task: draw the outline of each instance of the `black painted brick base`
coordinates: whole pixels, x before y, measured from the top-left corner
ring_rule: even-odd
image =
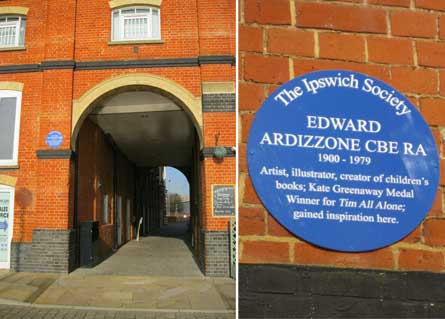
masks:
[[[74,230],[61,230],[39,229],[33,231],[33,239],[31,243],[12,243],[11,252],[11,270],[19,272],[40,272],[63,273],[67,273],[73,270],[75,265],[75,234]]]
[[[423,272],[401,272],[313,267],[302,266],[254,265],[239,264],[239,318],[293,318],[297,317],[310,318],[417,318],[445,318],[445,274],[439,274]]]
[[[219,277],[228,277],[230,274],[230,258],[229,249],[230,251],[229,234],[227,231],[202,231],[201,251],[201,266],[206,276]]]
[[[203,112],[236,112],[236,98],[235,94],[229,94],[225,93],[223,94],[203,94],[202,97]]]

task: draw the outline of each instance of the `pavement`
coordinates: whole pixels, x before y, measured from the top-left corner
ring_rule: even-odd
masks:
[[[0,304],[0,318],[5,319],[79,319],[81,318],[86,319],[232,319],[236,316],[232,313],[211,313],[207,312],[203,313],[191,312],[148,312],[144,311],[116,310],[111,309],[107,310],[99,309],[66,308],[54,307],[42,307],[15,305],[4,305]]]
[[[164,277],[90,276],[65,276],[58,279],[44,291],[34,300],[33,304],[52,305],[81,306],[116,308],[178,310],[176,309],[200,311],[204,310],[212,312],[234,309],[233,280],[229,279],[216,278]]]
[[[0,269],[0,318],[118,318],[220,318],[224,319],[235,318],[235,281],[229,278],[220,278],[204,277],[193,259],[192,254],[183,240],[170,236],[167,231],[163,236],[153,236],[142,238],[140,242],[133,241],[128,243],[103,263],[91,269],[81,268],[67,275],[40,273],[15,273]]]

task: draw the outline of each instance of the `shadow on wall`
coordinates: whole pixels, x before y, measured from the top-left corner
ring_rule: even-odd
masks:
[[[27,188],[21,188],[15,192],[15,207],[19,207],[19,209],[15,209],[14,214],[14,221],[20,220],[19,226],[18,230],[16,224],[15,229],[19,231],[18,234],[19,234],[18,241],[11,245],[11,261],[10,266],[11,270],[20,270],[22,265],[22,261],[25,257],[26,253],[21,249],[21,244],[24,240],[25,229],[24,228],[26,213],[27,208],[30,207],[33,201],[33,193]]]

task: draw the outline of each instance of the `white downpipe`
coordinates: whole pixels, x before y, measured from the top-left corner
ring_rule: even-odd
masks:
[[[141,217],[139,221],[138,229],[137,232],[137,236],[136,241],[139,241],[140,233],[140,228],[142,224],[143,220],[143,217]]]

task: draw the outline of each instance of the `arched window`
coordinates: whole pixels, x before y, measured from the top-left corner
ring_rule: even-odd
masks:
[[[112,11],[112,41],[154,40],[160,40],[160,12],[159,8],[144,6],[137,6],[133,7],[123,7]]]
[[[26,17],[17,15],[0,15],[0,48],[19,47],[24,45],[25,34],[26,22]]]

